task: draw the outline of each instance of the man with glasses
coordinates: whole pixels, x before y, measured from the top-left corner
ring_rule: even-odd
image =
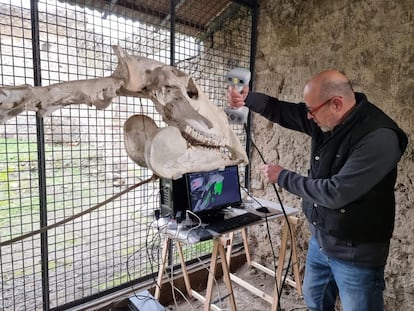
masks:
[[[308,250],[303,288],[305,301],[310,310],[335,310],[335,304],[338,294],[344,311],[376,311],[383,310],[384,271],[394,226],[395,210],[394,186],[396,181],[398,163],[407,145],[407,137],[394,121],[378,108],[369,102],[365,94],[354,92],[351,84],[347,77],[335,70],[329,70],[317,74],[306,83],[303,93],[304,103],[295,103],[282,101],[264,94],[251,92],[245,87],[240,95],[234,88],[229,88],[227,95],[231,107],[236,108],[244,105],[268,119],[290,129],[302,132],[311,137],[311,157],[309,175],[304,176],[275,164],[265,164],[262,170],[269,183],[277,183],[281,187],[302,198],[303,210],[308,220],[311,233]]]

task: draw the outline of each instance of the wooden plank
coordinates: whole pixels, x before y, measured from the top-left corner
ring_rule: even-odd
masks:
[[[275,276],[275,272],[272,270],[254,261],[252,261],[251,264],[251,266],[269,275],[273,277]]]
[[[263,291],[254,286],[235,275],[231,273],[230,274],[230,279],[237,284],[242,287],[259,297],[263,299],[271,304],[273,300],[273,297],[267,294]]]
[[[196,299],[204,304],[205,304],[206,298],[200,294],[196,291],[191,289],[192,297],[196,298]],[[217,311],[221,311],[223,310],[214,304],[211,304],[210,306],[212,310]]]

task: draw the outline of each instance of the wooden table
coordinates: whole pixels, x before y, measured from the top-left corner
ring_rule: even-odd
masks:
[[[237,311],[236,303],[233,291],[232,282],[243,287],[271,304],[271,310],[276,311],[279,303],[279,294],[282,283],[282,274],[285,263],[286,251],[290,245],[292,253],[292,263],[294,275],[294,280],[287,278],[285,283],[296,288],[299,295],[302,295],[301,282],[297,257],[295,234],[295,228],[297,224],[297,217],[293,216],[297,214],[297,210],[290,208],[285,208],[287,216],[288,222],[282,213],[265,218],[249,225],[237,228],[219,235],[213,238],[213,248],[210,261],[210,267],[207,284],[205,297],[193,289],[192,289],[182,249],[182,240],[178,239],[176,235],[166,234],[165,237],[162,251],[161,262],[157,280],[158,284],[155,291],[155,298],[159,300],[162,283],[164,273],[167,267],[168,252],[170,247],[170,243],[174,243],[178,252],[187,293],[189,297],[193,297],[204,303],[204,311],[212,310],[221,311],[219,307],[212,303],[212,297],[216,270],[219,259],[223,270],[223,278],[228,294],[230,305],[232,311]],[[248,242],[248,228],[261,223],[275,219],[284,219],[281,235],[281,244],[278,257],[276,272],[252,260],[251,257]],[[234,235],[237,232],[241,232],[247,262],[250,266],[275,277],[275,286],[272,297],[229,271]],[[261,199],[258,203],[280,209],[280,205]]]

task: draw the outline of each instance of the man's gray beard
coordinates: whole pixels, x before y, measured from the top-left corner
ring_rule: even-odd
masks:
[[[325,132],[329,132],[333,129],[326,127],[320,127],[322,131],[322,132],[327,133]]]

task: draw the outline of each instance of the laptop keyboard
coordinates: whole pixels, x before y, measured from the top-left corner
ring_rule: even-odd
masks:
[[[214,231],[218,233],[222,233],[228,231],[253,223],[259,220],[261,220],[261,216],[248,212],[242,214],[213,223],[208,224],[206,228]]]

